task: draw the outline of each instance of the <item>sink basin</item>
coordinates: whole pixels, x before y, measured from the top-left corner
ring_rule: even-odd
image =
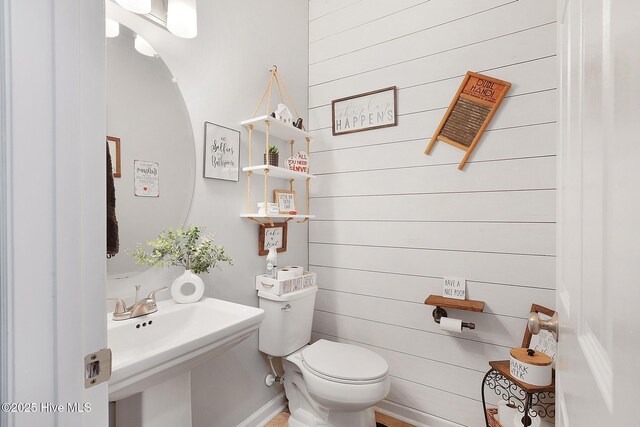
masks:
[[[238,344],[258,329],[264,316],[264,310],[211,298],[204,298],[198,302],[190,304],[178,304],[171,300],[158,302],[158,311],[152,314],[122,321],[113,321],[108,313],[108,345],[113,354],[111,378],[109,382],[109,400],[114,401],[128,397],[182,373],[187,372],[204,361]]]

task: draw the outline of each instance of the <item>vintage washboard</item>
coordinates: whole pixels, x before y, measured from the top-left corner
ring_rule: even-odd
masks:
[[[442,141],[466,152],[458,167],[461,171],[495,113],[511,85],[510,83],[468,71],[463,81],[425,151],[427,156],[437,141]]]

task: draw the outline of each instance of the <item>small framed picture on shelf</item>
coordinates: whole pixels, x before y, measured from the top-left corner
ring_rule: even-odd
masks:
[[[259,226],[258,254],[261,256],[267,255],[270,248],[275,247],[278,253],[285,252],[287,248],[287,221],[280,223],[274,223],[273,225],[267,224],[263,224]]]
[[[295,191],[285,190],[274,190],[274,201],[278,206],[278,214],[296,214],[297,212],[295,196]]]

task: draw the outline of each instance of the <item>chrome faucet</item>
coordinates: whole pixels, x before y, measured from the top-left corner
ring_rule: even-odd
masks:
[[[135,301],[131,306],[128,307],[122,298],[110,298],[106,300],[110,302],[115,302],[115,308],[113,314],[113,320],[116,321],[124,320],[134,318],[153,313],[157,311],[156,293],[163,291],[168,290],[168,287],[164,287],[153,291],[145,298],[141,299],[139,297],[139,292],[141,285],[135,285],[136,290]]]

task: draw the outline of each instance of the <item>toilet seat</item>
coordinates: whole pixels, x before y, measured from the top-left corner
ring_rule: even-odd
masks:
[[[388,373],[388,365],[385,359],[370,350],[353,345],[324,340],[320,340],[301,350],[302,363],[309,372],[328,381],[347,384],[369,384],[379,382],[385,379]]]

